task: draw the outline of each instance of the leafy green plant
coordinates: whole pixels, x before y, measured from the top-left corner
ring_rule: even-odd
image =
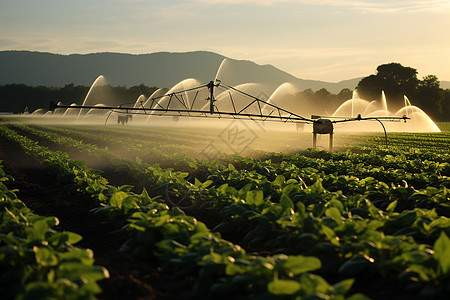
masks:
[[[102,292],[96,282],[110,276],[105,268],[93,265],[94,261],[92,251],[88,249],[80,249],[72,246],[83,238],[76,233],[64,231],[56,231],[52,228],[58,224],[58,219],[54,217],[45,217],[33,214],[16,196],[14,192],[10,190],[2,183],[12,178],[6,176],[0,164],[0,280],[0,292],[5,298],[28,299],[35,299],[39,298],[52,299],[95,299],[95,294]]]

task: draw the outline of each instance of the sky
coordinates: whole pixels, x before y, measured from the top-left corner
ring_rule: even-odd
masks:
[[[431,74],[435,75],[441,80],[450,81],[450,0],[334,0],[187,0],[183,1],[163,0],[98,0],[39,0],[1,0],[0,5],[0,50],[30,50],[64,54],[106,52],[141,54],[165,51],[180,52],[203,50],[215,52],[234,59],[250,60],[262,65],[270,64],[299,78],[334,82],[374,74],[378,65],[394,62],[417,69],[419,78]]]

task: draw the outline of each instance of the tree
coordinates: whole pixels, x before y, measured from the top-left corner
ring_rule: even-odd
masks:
[[[308,99],[314,99],[315,95],[314,91],[312,89],[308,88],[309,89],[306,89],[302,92],[301,93],[302,96]]]
[[[376,74],[369,75],[360,81],[357,88],[359,93],[362,98],[369,100],[379,99],[382,91],[384,91],[389,102],[390,107],[394,106],[394,110],[404,106],[403,96],[406,95],[410,100],[412,104],[418,106],[434,119],[442,120],[446,120],[450,119],[447,108],[449,105],[449,92],[442,90],[437,76],[433,75],[428,75],[419,80],[417,77],[417,70],[410,67],[405,67],[397,63],[391,63],[378,66]]]
[[[380,78],[375,75],[371,75],[369,76],[364,78],[358,83],[357,90],[360,97],[366,99],[371,100],[378,99],[380,96],[383,89],[383,84]]]
[[[363,78],[358,84],[357,88],[360,95],[368,100],[379,99],[382,91],[384,91],[391,104],[395,104],[402,105],[404,94],[410,98],[414,98],[417,94],[417,89],[419,81],[417,77],[417,70],[410,67],[405,67],[398,63],[390,63],[378,66],[376,74]]]
[[[329,91],[324,88],[323,88],[319,89],[319,90],[315,92],[316,96],[322,99],[326,100],[331,94]]]
[[[352,98],[353,96],[353,91],[347,88],[343,88],[338,94],[337,97],[340,102],[345,101]]]
[[[447,90],[443,90],[442,110],[442,112],[443,112],[441,117],[440,120],[445,121],[450,121],[450,89],[445,89]]]
[[[423,76],[423,80],[419,82],[418,89],[418,95],[417,99],[418,101],[417,105],[420,107],[434,118],[439,120],[442,116],[443,112],[442,106],[442,102],[444,98],[444,91],[440,88],[440,84],[437,76],[433,75],[428,75],[424,77]]]
[[[398,63],[392,63],[388,64],[384,64],[377,67],[377,75],[381,80],[385,88],[384,89],[386,94],[395,97],[399,97],[403,98],[403,95],[412,96],[415,94],[417,85],[419,81],[417,77],[417,70],[413,68],[409,67],[405,67]]]

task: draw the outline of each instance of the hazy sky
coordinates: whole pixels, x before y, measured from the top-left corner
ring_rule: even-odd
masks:
[[[24,50],[43,51],[64,54],[102,52],[118,52],[139,54],[164,51],[179,52],[202,50],[213,51],[232,58],[251,60],[259,64],[271,64],[300,78],[333,81],[337,81],[373,74],[377,66],[384,63],[397,62],[417,69],[420,77],[430,74],[437,75],[440,80],[450,81],[450,0],[336,0],[189,0],[183,1],[161,0],[148,1],[140,0],[97,0],[39,0],[1,0],[0,5],[0,50]]]

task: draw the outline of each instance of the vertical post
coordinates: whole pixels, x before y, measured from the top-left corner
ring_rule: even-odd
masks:
[[[333,133],[330,133],[329,136],[329,151],[332,152],[333,150]]]
[[[210,98],[209,96],[210,104],[210,113],[213,114],[214,112],[214,100],[215,102],[214,95],[214,82],[212,81],[210,81],[207,86],[210,92]]]
[[[313,149],[316,149],[317,137],[317,133],[313,132]]]

